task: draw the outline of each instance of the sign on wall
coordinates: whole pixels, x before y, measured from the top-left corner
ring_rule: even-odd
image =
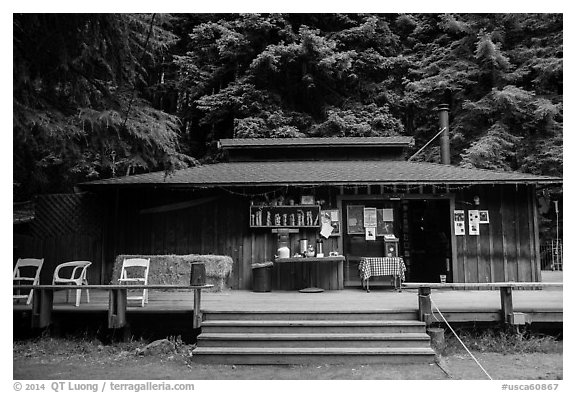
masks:
[[[455,210],[454,213],[454,222],[455,234],[456,236],[460,236],[465,235],[465,214],[464,210]]]
[[[468,211],[469,225],[469,235],[475,235],[475,236],[479,235],[479,230],[480,218],[479,211],[477,210],[470,210]]]

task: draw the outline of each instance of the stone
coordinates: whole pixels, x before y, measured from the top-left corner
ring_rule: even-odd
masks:
[[[137,350],[137,354],[143,356],[151,356],[168,354],[175,353],[176,347],[174,343],[167,339],[161,339],[152,342],[146,346],[142,349]]]

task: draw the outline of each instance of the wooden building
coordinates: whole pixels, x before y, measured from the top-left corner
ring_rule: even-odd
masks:
[[[406,161],[406,150],[414,141],[409,137],[347,138],[255,139],[229,139],[219,141],[228,161],[180,170],[170,174],[158,172],[96,181],[80,185],[81,189],[97,196],[103,209],[101,242],[100,279],[103,283],[110,279],[115,256],[122,254],[221,254],[231,256],[235,262],[229,284],[236,289],[252,289],[252,264],[274,260],[278,250],[278,229],[290,229],[287,240],[291,255],[300,251],[300,240],[305,239],[314,246],[320,237],[325,258],[334,253],[345,257],[345,262],[331,262],[275,264],[273,274],[273,289],[298,289],[310,284],[326,289],[360,286],[358,266],[361,257],[385,256],[385,241],[397,241],[398,254],[405,261],[407,282],[438,282],[440,275],[445,275],[448,282],[480,283],[509,281],[540,282],[538,223],[535,194],[537,187],[561,183],[561,179],[521,173],[468,169],[448,165]],[[322,229],[332,233],[326,238],[319,234]],[[389,280],[381,280],[381,285],[389,285]]]

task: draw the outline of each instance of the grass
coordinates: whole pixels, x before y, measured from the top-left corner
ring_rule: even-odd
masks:
[[[526,331],[518,333],[507,330],[497,329],[467,330],[462,329],[455,331],[468,349],[472,351],[500,353],[505,354],[548,353],[562,353],[562,341],[556,337],[544,334],[532,333]],[[442,355],[450,355],[465,352],[465,350],[455,336],[448,330],[445,337],[445,347],[442,351]]]
[[[144,340],[130,340],[126,342],[116,342],[112,345],[104,345],[100,340],[86,336],[80,337],[68,337],[64,338],[40,337],[35,339],[19,340],[13,342],[13,353],[14,357],[27,358],[33,358],[47,355],[56,358],[60,357],[90,359],[97,358],[115,361],[138,356],[149,343]],[[170,337],[167,339],[174,344],[175,350],[165,356],[181,355],[185,357],[189,357],[194,346],[183,343],[180,337]]]

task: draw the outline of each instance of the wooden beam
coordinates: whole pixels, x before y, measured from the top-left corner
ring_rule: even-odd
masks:
[[[139,214],[149,214],[160,213],[179,210],[186,209],[192,207],[197,206],[208,203],[220,198],[219,196],[214,196],[216,197],[212,197],[200,198],[195,200],[184,202],[170,204],[158,206],[153,208],[149,208],[140,210]]]
[[[515,223],[514,228],[515,235],[516,257],[516,280],[513,281],[523,281],[523,277],[521,277],[521,268],[520,266],[522,262],[521,253],[521,249],[520,242],[521,244],[520,233],[520,221],[518,205],[519,204],[518,191],[518,185],[516,185],[516,191],[514,195],[514,214],[515,218],[514,223]]]
[[[547,283],[519,282],[507,282],[485,283],[448,283],[444,284],[440,283],[427,283],[405,282],[401,285],[405,288],[414,289],[424,287],[435,289],[455,289],[478,290],[488,290],[506,287],[514,289],[530,289],[553,288],[563,288],[563,283],[559,282]]]
[[[450,228],[451,234],[450,238],[451,246],[451,254],[452,282],[460,282],[460,272],[458,268],[457,239],[456,240],[455,229],[454,215],[455,205],[455,199],[452,195],[449,200],[450,208],[449,212],[450,218]]]
[[[502,245],[503,251],[502,250],[503,259],[504,281],[509,281],[508,265],[507,242],[506,236],[506,232],[505,228],[506,228],[504,215],[506,211],[504,208],[504,204],[503,187],[500,187],[500,209],[502,213],[501,215],[502,229]]]
[[[538,217],[538,211],[536,197],[536,193],[535,186],[532,186],[530,192],[532,195],[531,201],[532,209],[533,233],[535,257],[535,273],[536,271],[535,281],[541,281],[540,252],[539,230]]]

